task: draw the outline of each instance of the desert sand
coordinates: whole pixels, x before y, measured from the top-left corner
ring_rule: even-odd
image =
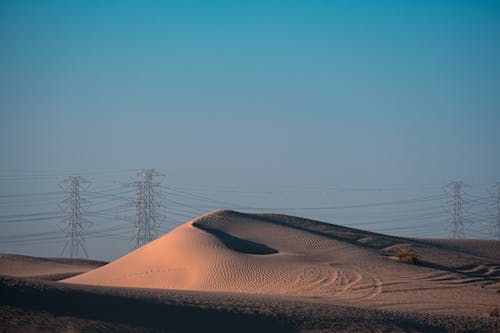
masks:
[[[0,316],[11,331],[34,326],[13,322],[13,318],[27,318],[41,330],[80,329],[87,331],[197,331],[201,328],[222,331],[340,331],[344,332],[377,331],[447,331],[500,332],[500,318],[490,316],[500,304],[500,241],[485,240],[412,239],[389,236],[296,217],[273,214],[247,214],[230,211],[217,211],[199,217],[182,225],[152,242],[106,265],[82,261],[77,265],[44,271],[40,263],[7,269],[0,260],[0,274],[7,275],[0,280],[0,291],[6,295],[0,307]],[[78,271],[85,272],[57,282],[34,280],[32,276]],[[412,248],[413,263],[401,262],[396,255],[407,248]]]
[[[44,258],[20,255],[8,254],[0,254],[0,275],[5,275],[15,277],[27,277],[45,280],[59,280],[68,277],[81,274],[97,268],[106,264],[106,262],[93,260],[61,258]]]

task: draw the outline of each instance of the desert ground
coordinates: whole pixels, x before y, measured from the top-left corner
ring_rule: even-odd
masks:
[[[423,239],[394,237],[296,217],[274,214],[249,214],[230,211],[218,211],[203,215],[182,225],[152,242],[110,263],[79,259],[39,258],[6,254],[0,255],[0,332],[6,332],[223,332],[500,332],[500,241],[465,239]]]

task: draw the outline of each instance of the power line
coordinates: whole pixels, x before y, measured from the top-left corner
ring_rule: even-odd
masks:
[[[63,254],[68,248],[71,258],[79,257],[81,249],[87,258],[88,256],[85,246],[84,238],[85,226],[88,222],[82,218],[81,214],[82,206],[82,202],[88,202],[80,197],[80,189],[86,189],[90,183],[90,182],[79,176],[69,176],[61,184],[64,190],[69,194],[68,198],[61,202],[66,205],[67,218],[66,225],[61,229],[66,235],[66,242],[62,252]]]
[[[463,216],[462,191],[464,184],[460,181],[453,181],[448,186],[451,190],[452,198],[451,203],[450,214],[450,236],[453,238],[464,238],[465,236],[462,216]]]
[[[45,197],[55,195],[57,196],[60,195],[60,192],[37,192],[35,193],[22,193],[3,195],[5,194],[0,195],[0,199],[8,198],[25,197],[33,197],[40,196]]]
[[[160,183],[154,181],[154,177],[162,175],[152,169],[143,169],[136,175],[143,178],[128,184],[136,187],[136,197],[135,201],[136,213],[135,215],[136,219],[135,225],[136,229],[136,234],[133,239],[134,243],[134,248],[140,247],[148,243],[158,237],[159,231],[159,224],[157,220],[159,214],[157,210],[161,205],[157,199],[160,195],[156,188],[160,186]]]
[[[71,177],[71,173],[62,173],[64,174],[56,173],[46,173],[32,174],[23,173],[19,174],[0,174],[0,180],[24,180],[60,178],[58,177],[64,176]],[[85,175],[87,176],[98,175],[121,174],[128,173],[134,170],[131,169],[127,169],[123,170],[112,170],[89,172],[77,172],[81,175]]]
[[[128,246],[136,248],[156,238],[158,234],[210,210],[229,209],[248,211],[271,211],[288,214],[302,213],[311,218],[354,227],[366,227],[372,231],[404,233],[422,236],[434,230],[442,233],[449,224],[451,237],[477,236],[485,238],[493,226],[494,237],[500,240],[500,182],[494,188],[496,192],[484,193],[482,187],[464,185],[460,182],[449,183],[447,195],[433,192],[436,187],[380,188],[346,188],[294,186],[281,187],[268,191],[248,191],[229,188],[197,188],[170,186],[161,186],[157,179],[158,173],[152,169],[146,169],[139,172],[128,189],[118,185],[108,185],[96,190],[85,191],[85,197],[93,200],[92,210],[85,210],[88,201],[80,197],[87,183],[83,178],[78,177],[78,191],[72,192],[69,177],[62,183],[68,198],[64,202],[64,213],[48,208],[57,204],[61,192],[33,192],[29,190],[0,195],[0,244],[19,244],[52,243],[67,240],[63,251],[69,251],[71,256],[86,255],[84,239],[108,239],[125,240],[127,235],[134,235]],[[272,206],[270,200],[262,201],[261,195],[280,195],[279,202],[286,202],[282,195],[293,194],[341,195],[333,192],[387,192],[416,190],[413,195],[405,193],[398,195],[384,195],[385,200],[363,195],[366,200],[348,193],[338,201],[324,197],[315,204],[308,205],[296,200],[290,204]],[[6,235],[8,231],[23,228],[28,223],[45,228],[36,233]],[[50,232],[48,227],[64,220],[64,233],[59,236]],[[87,231],[88,222],[82,216],[91,216],[92,221],[100,222],[98,230]],[[169,224],[165,224],[167,209],[161,202],[165,196],[169,197],[168,208]],[[34,180],[38,177],[56,178],[51,175],[28,175],[24,180]],[[249,194],[257,196],[255,200],[247,202],[239,194]],[[3,179],[0,175],[0,182],[12,179]],[[20,174],[11,177],[25,177]],[[71,206],[70,201],[78,203]]]
[[[444,195],[439,195],[420,197],[390,201],[377,202],[369,203],[348,205],[328,206],[304,207],[257,207],[244,205],[240,205],[235,203],[219,200],[205,196],[190,193],[176,189],[164,187],[166,189],[165,193],[182,198],[214,203],[214,204],[223,205],[227,207],[232,207],[238,209],[242,209],[263,211],[267,210],[272,211],[288,211],[329,210],[346,209],[361,208],[407,204],[411,204],[423,202],[434,201],[446,198]]]
[[[495,191],[492,195],[494,202],[494,206],[495,212],[494,219],[493,224],[494,222],[494,237],[498,240],[500,240],[500,182],[495,183]]]

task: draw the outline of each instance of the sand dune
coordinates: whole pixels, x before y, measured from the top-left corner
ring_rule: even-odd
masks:
[[[196,218],[152,242],[107,265],[63,281],[67,283],[100,286],[131,287],[273,295],[322,303],[332,303],[387,310],[410,311],[421,311],[456,315],[483,316],[485,312],[500,304],[500,294],[496,292],[500,279],[500,242],[475,240],[426,240],[399,238],[288,216],[272,214],[244,214],[231,211],[219,211]],[[400,247],[411,246],[419,257],[419,264],[411,265],[397,261],[393,256]]]
[[[44,258],[10,254],[0,254],[0,275],[4,275],[16,277],[27,277],[54,280],[63,279],[61,278],[77,275],[95,269],[106,264],[106,262],[91,260],[80,259],[60,258]]]

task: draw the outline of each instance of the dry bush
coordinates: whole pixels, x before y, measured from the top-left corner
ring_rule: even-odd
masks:
[[[402,247],[398,249],[396,255],[395,253],[395,257],[399,259],[399,261],[409,264],[417,264],[418,260],[418,257],[415,252],[411,247]]]
[[[494,308],[490,310],[487,313],[488,316],[491,317],[500,317],[500,312],[499,308]]]

